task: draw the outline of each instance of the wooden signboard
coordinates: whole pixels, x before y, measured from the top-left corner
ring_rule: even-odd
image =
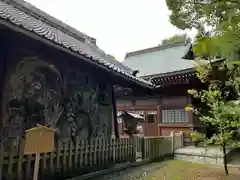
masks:
[[[54,149],[54,138],[55,130],[41,125],[37,125],[37,127],[30,129],[25,131],[26,135],[25,145],[24,150],[24,154],[36,154],[34,170],[34,175],[33,179],[36,180],[38,179],[38,173],[40,157],[40,153],[52,152]]]

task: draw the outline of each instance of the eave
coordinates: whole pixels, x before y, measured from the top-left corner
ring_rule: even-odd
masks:
[[[51,47],[66,53],[72,56],[76,57],[80,60],[84,61],[97,67],[104,71],[112,74],[116,77],[120,79],[119,81],[123,80],[129,84],[141,87],[153,89],[154,85],[147,81],[141,78],[136,77],[126,72],[112,64],[108,62],[102,58],[95,55],[88,54],[88,53],[83,51],[81,48],[82,43],[72,36],[65,34],[61,30],[51,26],[50,24],[46,24],[44,21],[39,24],[44,24],[44,26],[48,27],[58,34],[62,34],[61,40],[60,40],[52,34],[48,32],[42,32],[40,28],[35,22],[42,21],[24,12],[22,12],[16,8],[4,2],[0,1],[0,23],[13,30],[19,33],[21,33],[33,39],[43,43]],[[32,20],[30,22],[26,22],[24,18]],[[76,43],[72,43],[72,41]]]

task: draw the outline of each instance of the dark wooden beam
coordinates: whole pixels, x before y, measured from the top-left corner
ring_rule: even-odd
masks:
[[[113,85],[112,90],[112,100],[113,112],[114,124],[114,128],[115,136],[118,140],[119,136],[118,128],[117,113],[116,101],[115,94],[115,90],[113,89],[115,89]]]
[[[4,106],[3,99],[4,87],[6,74],[7,72],[7,61],[10,49],[9,42],[11,42],[7,39],[7,35],[5,34],[4,29],[0,29],[0,55],[1,53],[0,60],[0,92],[1,90],[0,99],[1,104],[0,109],[0,118],[1,116],[0,125],[0,139],[2,136],[2,129],[4,124],[3,123],[3,108],[5,108]]]
[[[87,57],[76,52],[70,49],[66,48],[59,44],[57,44],[43,37],[36,34],[35,33],[14,25],[11,23],[5,20],[0,20],[0,24],[1,24],[12,30],[16,32],[26,36],[32,39],[45,44],[45,46],[53,48],[61,52],[63,52],[71,56],[68,57],[75,57],[75,59],[83,61],[90,65],[95,69],[93,70],[99,69],[102,73],[106,73],[109,79],[110,79],[115,82],[113,83],[116,84],[120,84],[124,86],[134,87],[146,89],[152,89],[155,87],[153,86],[133,79],[121,73],[119,73],[110,68],[103,65],[97,62],[98,61],[91,60],[91,57]]]

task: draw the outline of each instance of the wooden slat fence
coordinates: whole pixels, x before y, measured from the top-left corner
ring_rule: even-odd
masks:
[[[174,138],[173,141],[174,149],[183,148],[184,146],[184,136],[183,132],[179,132],[177,133],[172,133],[172,135],[170,135]]]
[[[172,154],[172,137],[168,136],[161,136],[157,137],[144,137],[143,142],[143,153],[142,151],[143,158],[141,159],[156,159],[160,157],[162,157],[169,154]]]
[[[136,156],[137,160],[156,159],[157,159],[163,156],[173,154],[175,149],[182,148],[183,146],[183,134],[182,132],[176,133],[172,132],[170,136],[163,136],[143,137],[135,137],[134,142],[135,142],[136,152]]]
[[[54,152],[41,154],[40,167],[39,171],[40,175],[40,180],[53,179],[64,179],[80,175],[86,173],[110,167],[115,164],[118,164],[124,162],[131,162],[135,161],[139,158],[142,160],[155,159],[173,153],[175,148],[181,148],[183,143],[183,137],[182,133],[175,133],[170,136],[150,137],[111,139],[100,139],[82,140],[78,137],[75,144],[69,139],[58,140],[57,147]],[[28,180],[32,179],[35,159],[35,155],[23,155],[24,141],[18,141],[18,147],[16,147],[16,141],[12,140],[11,142],[10,139],[7,151],[0,141],[0,179],[3,180],[5,179],[10,180],[16,179],[17,180]]]
[[[133,144],[133,140],[128,138],[122,139],[103,139],[81,140],[78,137],[75,145],[68,139],[59,141],[58,144],[59,147],[53,152],[49,153],[41,153],[40,168],[39,172],[40,174],[40,179],[50,179],[54,177],[61,177],[59,179],[65,179],[65,177],[70,177],[74,175],[78,175],[81,173],[85,173],[93,171],[94,168],[98,169],[105,168],[111,165],[123,162],[131,161],[135,161],[135,148]],[[35,155],[23,155],[24,141],[20,144],[18,148],[15,147],[13,141],[12,142],[9,151],[3,151],[3,147],[1,145],[0,164],[0,179],[7,179],[28,180],[32,179],[35,157]]]

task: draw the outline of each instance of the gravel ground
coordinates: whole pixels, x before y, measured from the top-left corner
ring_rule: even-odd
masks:
[[[141,166],[128,169],[110,174],[101,177],[97,177],[90,180],[154,180],[154,177],[151,178],[153,179],[149,179],[151,176],[151,172],[160,168],[164,167],[167,163],[166,161],[163,162],[153,163]]]

